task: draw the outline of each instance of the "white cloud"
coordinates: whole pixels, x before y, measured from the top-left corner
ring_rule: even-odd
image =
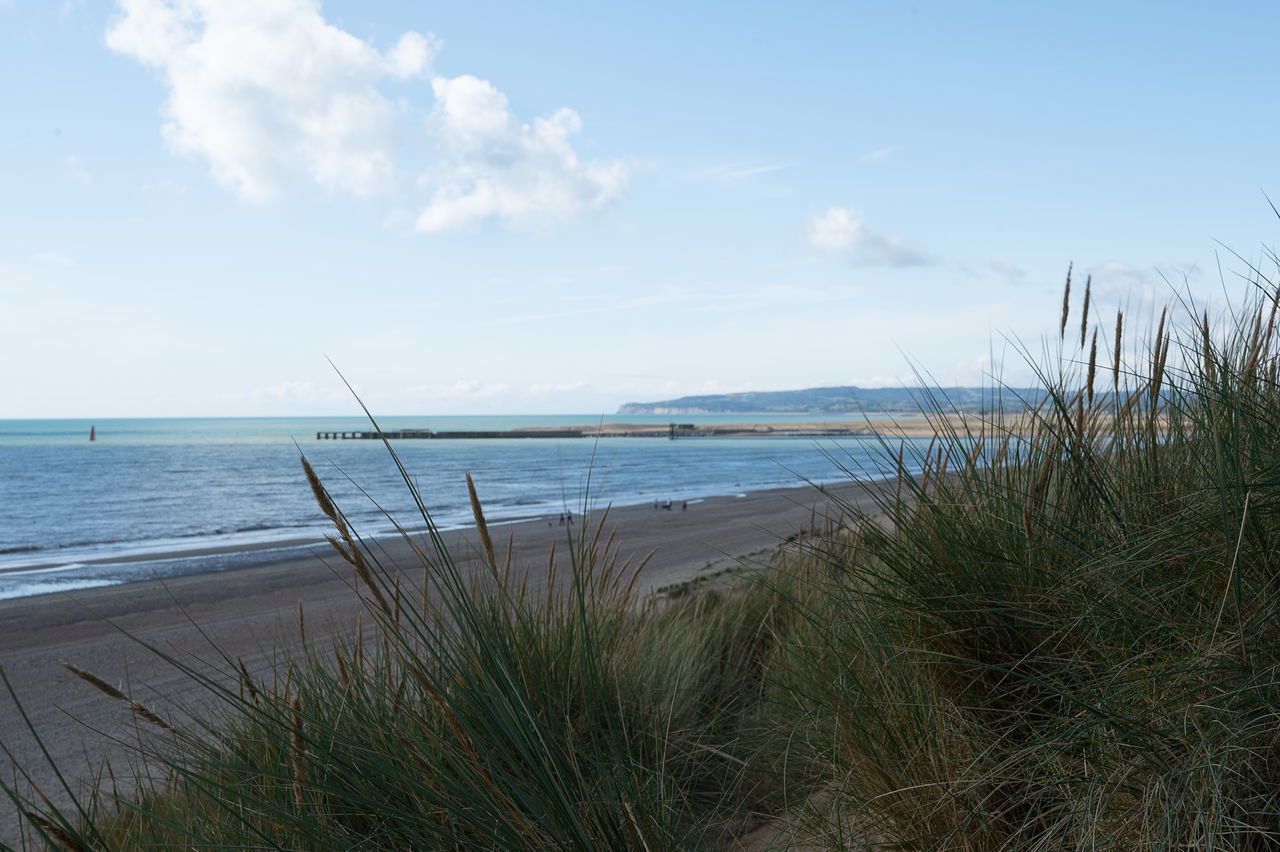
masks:
[[[826,253],[844,258],[856,266],[886,266],[901,267],[922,265],[926,263],[924,256],[904,243],[896,236],[869,231],[864,225],[860,211],[845,207],[834,206],[811,220],[808,233],[810,245]]]
[[[418,216],[416,228],[424,232],[439,232],[492,216],[512,224],[528,224],[568,218],[580,211],[600,208],[619,196],[626,186],[627,169],[621,162],[581,162],[568,139],[582,128],[578,113],[564,107],[549,117],[523,123],[510,112],[507,98],[489,82],[469,75],[452,78],[437,77],[431,81],[436,100],[429,126],[436,143],[437,163],[422,180],[432,191],[431,201]]]
[[[168,87],[163,135],[175,151],[207,160],[215,177],[246,200],[263,203],[306,181],[363,197],[392,191],[404,186],[396,162],[413,99],[395,103],[378,89],[385,82],[427,77],[439,43],[431,36],[408,31],[386,52],[324,21],[317,0],[117,0],[120,11],[105,35],[110,48],[158,70]],[[489,218],[520,224],[554,221],[604,206],[623,192],[629,170],[621,162],[581,162],[569,140],[582,127],[578,114],[569,108],[526,123],[512,114],[505,96],[489,82],[465,75],[430,80],[434,103],[428,124],[431,165],[419,183],[430,196],[413,218],[418,232],[435,232]]]
[[[406,78],[425,73],[435,45],[429,38],[410,31],[386,54],[324,21],[313,0],[118,0],[121,11],[106,33],[108,47],[160,70],[169,88],[164,136],[175,150],[207,159],[216,178],[250,201],[267,201],[305,177],[327,188],[367,195],[391,189],[395,181],[394,150],[398,141],[398,108],[375,88],[382,77]]]

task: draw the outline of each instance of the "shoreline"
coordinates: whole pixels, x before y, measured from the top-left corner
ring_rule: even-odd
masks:
[[[57,551],[26,550],[33,561],[14,565],[0,565],[0,603],[90,588],[78,587],[4,596],[3,582],[28,574],[39,576],[68,576],[65,572],[80,572],[87,580],[95,569],[134,568],[141,574],[135,579],[111,580],[91,588],[105,588],[155,580],[155,575],[145,575],[147,565],[156,568],[185,561],[210,563],[210,567],[203,571],[193,565],[160,576],[167,579],[204,573],[215,574],[256,568],[305,558],[310,549],[328,550],[324,537],[332,528],[327,523],[309,529],[308,533],[294,533],[278,539],[265,539],[249,536],[243,541],[199,542],[204,536],[193,536],[191,547],[176,546],[166,540],[149,547],[147,542],[120,543],[121,552],[111,553],[110,546],[104,545],[102,555],[61,554]],[[762,487],[737,489],[730,493],[694,496],[687,499],[690,506],[721,500],[731,500],[758,493],[798,491],[816,487],[839,488],[849,481],[841,477],[830,481],[808,482],[797,479],[788,484],[775,484]],[[485,519],[491,529],[500,529],[530,523],[553,522],[558,518],[555,510]],[[610,503],[596,509],[613,513],[639,506],[646,507],[653,505],[647,497]],[[370,543],[398,538],[400,533],[380,527],[364,536]],[[474,521],[437,526],[441,534],[463,533],[474,528]],[[410,533],[425,534],[425,528],[413,527]],[[211,565],[218,560],[232,563],[221,567]],[[582,508],[574,506],[575,518]]]
[[[322,543],[310,554],[240,569],[0,600],[0,667],[60,770],[72,778],[88,779],[105,759],[122,768],[128,755],[111,739],[126,742],[137,734],[126,710],[65,670],[63,661],[91,672],[167,717],[183,719],[182,706],[207,707],[210,694],[172,667],[161,654],[194,664],[218,683],[236,689],[225,662],[241,660],[253,675],[270,677],[283,663],[282,654],[296,642],[299,607],[305,612],[308,643],[323,649],[334,634],[369,624],[350,569]],[[602,538],[611,538],[620,563],[630,568],[644,562],[635,587],[638,596],[652,595],[738,565],[765,562],[787,537],[821,522],[832,498],[866,506],[866,485],[847,481],[825,487],[778,488],[700,500],[685,511],[636,505],[608,509]],[[564,554],[570,529],[544,517],[490,527],[500,562],[510,549],[512,565],[538,579],[555,554]],[[31,735],[11,708],[1,716],[0,738],[55,803],[69,803]],[[473,528],[442,532],[451,554],[462,571],[478,571],[480,546]],[[379,560],[411,562],[403,541],[381,539],[372,545]],[[573,529],[601,523],[601,513],[574,520]],[[13,824],[13,811],[0,805],[0,825]],[[0,772],[14,778],[8,757],[0,757]],[[0,831],[0,844],[17,845],[17,836]],[[410,568],[414,581],[420,583],[421,569]]]
[[[160,569],[161,577],[195,570],[183,563],[207,558],[213,573],[292,559],[304,553],[306,548],[322,543],[326,525],[202,532],[182,537],[55,546],[23,547],[0,554],[0,600],[33,597],[65,589],[109,586],[140,581],[124,575],[129,571],[149,577],[149,568]],[[816,419],[808,422],[782,423],[734,423],[731,428],[740,436],[781,440],[830,437],[833,431],[860,438],[871,434],[866,421]],[[920,437],[933,435],[937,430],[922,416],[877,418],[873,424],[886,437]],[[629,433],[638,428],[666,433],[668,425],[619,423],[570,427],[594,434]],[[490,518],[491,525],[508,525],[556,514],[558,509],[543,505],[505,517]],[[468,510],[464,521],[452,516],[440,526],[444,532],[470,526]],[[771,484],[758,490],[806,487],[810,484],[798,479],[789,482]],[[648,502],[634,494],[613,505],[619,508]],[[689,497],[701,501],[750,489],[732,489],[713,496],[701,492]],[[369,531],[372,538],[395,534],[382,523]],[[551,426],[533,426],[530,431],[563,428]],[[214,564],[226,558],[236,562],[232,566]]]

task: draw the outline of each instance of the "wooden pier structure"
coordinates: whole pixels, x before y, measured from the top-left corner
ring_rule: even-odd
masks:
[[[547,428],[529,428],[498,431],[438,431],[419,429],[384,431],[317,431],[316,440],[441,439],[517,439],[634,437],[674,439],[692,437],[837,437],[866,433],[865,426],[853,423],[767,424],[727,424],[705,425],[671,423],[667,425],[633,424],[609,424],[602,426],[582,426]]]
[[[573,429],[521,430],[517,429],[504,431],[445,431],[421,430],[394,430],[381,432],[373,431],[317,431],[317,440],[378,440],[383,438],[392,439],[476,439],[527,438],[578,438],[587,435],[586,431]]]

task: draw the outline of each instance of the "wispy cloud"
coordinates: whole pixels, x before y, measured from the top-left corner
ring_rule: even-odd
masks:
[[[695,173],[696,179],[732,182],[760,175],[786,170],[796,167],[799,163],[793,162],[775,162],[777,163],[753,164],[734,163],[728,164],[721,164]]]
[[[556,311],[549,311],[535,314],[527,313],[496,317],[487,322],[491,325],[507,326],[541,322],[624,311],[634,310],[655,305],[696,303],[708,300],[713,297],[697,295],[685,289],[665,288],[650,295],[618,300],[600,300],[595,303]]]
[[[893,235],[874,232],[864,226],[861,212],[847,207],[834,206],[811,220],[808,232],[809,244],[824,253],[844,259],[856,266],[877,266],[904,267],[924,265],[928,262],[924,255]]]
[[[880,148],[874,150],[863,154],[858,158],[860,162],[868,163],[875,162],[879,162],[887,159],[898,150],[896,147],[889,146]]]
[[[1140,306],[1151,308],[1169,302],[1181,288],[1184,282],[1197,283],[1203,276],[1203,270],[1195,263],[1173,262],[1140,266],[1117,260],[1109,260],[1085,269],[1086,274],[1091,276],[1094,290],[1100,300],[1130,305],[1131,309]]]
[[[1011,285],[1023,283],[1026,279],[1027,273],[1025,269],[1009,261],[996,259],[975,265],[965,265],[959,267],[960,272],[970,277],[981,280],[986,280],[993,277]]]
[[[38,263],[65,268],[76,266],[75,260],[67,255],[54,251],[41,251],[34,254],[34,258]]]

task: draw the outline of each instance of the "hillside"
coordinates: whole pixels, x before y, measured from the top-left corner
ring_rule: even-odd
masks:
[[[761,414],[802,413],[825,414],[890,413],[915,413],[921,410],[921,389],[909,387],[889,388],[861,388],[854,386],[835,386],[795,390],[750,392],[692,396],[647,403],[628,403],[619,407],[618,414]],[[992,389],[977,387],[954,387],[932,392],[944,394],[949,403],[946,407],[968,412],[979,412],[992,407]],[[1019,399],[1039,399],[1044,392],[1030,389],[1002,389],[1005,410]]]

